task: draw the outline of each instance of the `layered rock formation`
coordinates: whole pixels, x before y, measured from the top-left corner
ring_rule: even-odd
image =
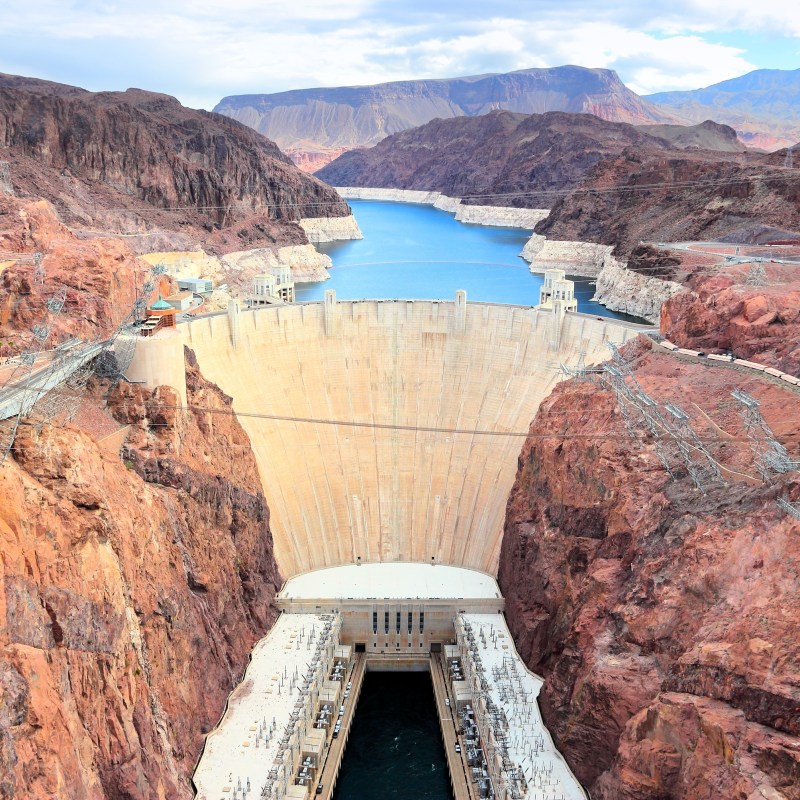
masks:
[[[345,217],[312,217],[301,219],[299,223],[311,243],[319,243],[343,240],[363,239],[363,236],[354,217],[350,215]]]
[[[563,66],[450,79],[403,81],[369,86],[304,89],[273,94],[243,95],[223,98],[214,110],[250,126],[276,142],[304,167],[321,166],[349,149],[373,145],[387,136],[435,120],[480,115],[499,109],[529,114],[559,111],[593,114],[604,119],[636,123],[679,121],[676,117],[644,101],[626,87],[614,71],[573,66]]]
[[[488,206],[465,204],[458,198],[449,197],[439,192],[433,192],[397,189],[390,189],[355,187],[336,187],[341,196],[347,199],[358,199],[431,205],[438,209],[454,214],[456,220],[468,224],[531,229],[548,215],[549,211],[545,209],[517,208],[497,205]]]
[[[330,257],[317,251],[311,244],[302,246],[292,246],[276,249],[258,249],[229,253],[221,259],[221,267],[226,279],[238,282],[249,291],[253,277],[276,267],[290,267],[293,280],[300,282],[315,282],[330,279],[328,268],[333,265]]]
[[[586,277],[597,277],[603,267],[607,257],[611,255],[612,247],[607,245],[600,245],[590,242],[550,240],[541,235],[534,233],[524,247],[520,255],[531,263],[531,272],[541,272],[553,268],[564,269],[568,274]]]
[[[347,216],[349,210],[333,190],[298,170],[276,145],[243,125],[219,115],[184,108],[173,97],[135,89],[124,92],[93,93],[43,81],[0,75],[0,159],[9,162],[12,185],[18,195],[48,199],[56,208],[62,220],[73,227],[129,234],[145,234],[153,240],[147,250],[194,249],[198,243],[215,253],[273,244],[307,243],[303,232],[291,223],[303,217]]]
[[[637,415],[638,440],[632,440],[611,392],[590,383],[563,382],[541,406],[520,457],[518,476],[509,500],[499,573],[509,623],[519,650],[531,668],[546,678],[540,699],[544,719],[573,770],[595,798],[622,800],[773,797],[795,800],[800,796],[800,603],[796,589],[800,558],[800,524],[775,504],[777,495],[800,500],[800,486],[794,473],[762,486],[730,392],[738,386],[758,398],[765,419],[795,459],[800,453],[798,394],[777,382],[726,366],[719,367],[652,352],[641,344],[632,367],[643,388],[660,402],[680,402],[729,481],[700,494],[682,468],[671,480]],[[669,449],[676,466],[682,461]]]
[[[609,309],[658,323],[664,303],[683,291],[683,286],[675,281],[667,280],[659,276],[638,271],[630,268],[630,263],[623,263],[608,253],[604,259],[602,268],[597,278],[595,294],[595,299]]]
[[[614,246],[616,254],[628,255],[640,241],[725,240],[743,242],[757,241],[764,230],[769,230],[769,239],[800,238],[800,191],[793,175],[776,162],[780,159],[750,153],[741,158],[731,154],[705,151],[670,153],[629,149],[618,155],[607,157],[586,173],[579,187],[557,200],[548,218],[536,228],[536,232],[555,239],[592,241]]]
[[[174,392],[161,388],[154,395],[137,386],[121,385],[111,399],[118,423],[131,425],[124,458],[103,451],[89,433],[76,427],[21,430],[14,453],[0,468],[0,537],[3,551],[0,594],[0,796],[6,798],[191,798],[190,778],[205,733],[217,722],[228,694],[246,664],[252,644],[267,631],[276,614],[272,602],[280,579],[273,559],[269,517],[248,439],[231,413],[230,400],[200,376],[189,355],[188,389],[193,411],[178,412]]]

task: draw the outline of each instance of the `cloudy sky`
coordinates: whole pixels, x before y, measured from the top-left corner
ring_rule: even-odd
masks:
[[[800,68],[800,2],[780,0],[484,0],[153,0],[1,0],[0,5],[0,71],[44,78],[96,90],[138,87],[171,93],[188,105],[211,109],[224,95],[279,91],[296,88],[360,84],[424,77],[444,77],[566,64],[614,68],[631,88],[641,93],[702,87],[759,68]]]

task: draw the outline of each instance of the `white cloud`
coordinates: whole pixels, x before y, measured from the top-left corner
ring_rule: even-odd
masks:
[[[513,0],[495,0],[490,4],[471,0],[310,0],[288,3],[283,0],[151,0],[108,2],[93,0],[5,0],[0,7],[0,71],[28,64],[27,73],[97,89],[122,88],[133,85],[174,94],[188,104],[212,107],[223,95],[280,91],[311,86],[364,84],[417,77],[443,77],[568,63],[617,69],[633,89],[643,92],[700,87],[755,69],[742,50],[711,41],[707,31],[775,30],[800,35],[800,5],[773,2],[763,9],[749,0],[655,0],[647,5],[635,0],[539,0],[533,5]]]
[[[669,33],[676,33],[690,31],[705,32],[728,31],[733,30],[765,32],[787,36],[800,36],[800,6],[793,0],[771,0],[761,3],[750,0],[679,0],[674,4],[668,5],[666,13],[656,14],[652,23],[653,27]]]

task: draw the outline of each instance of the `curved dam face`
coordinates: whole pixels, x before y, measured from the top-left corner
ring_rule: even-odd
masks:
[[[437,301],[336,301],[329,297],[325,302],[241,311],[235,300],[228,313],[195,320],[179,327],[183,342],[194,350],[203,374],[230,395],[255,452],[269,508],[277,560],[284,576],[352,562],[411,561],[457,565],[496,574],[505,508],[524,438],[514,433],[526,432],[541,401],[562,376],[558,366],[578,362],[583,351],[587,363],[606,360],[608,340],[619,344],[637,335],[637,327],[577,314],[561,315],[522,307]],[[325,420],[329,423],[268,419],[257,415]]]

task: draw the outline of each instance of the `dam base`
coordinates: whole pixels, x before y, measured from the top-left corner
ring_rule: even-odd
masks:
[[[528,671],[515,649],[503,615],[504,600],[493,577],[475,570],[422,563],[344,565],[305,573],[288,580],[277,597],[281,615],[269,635],[256,645],[245,677],[232,694],[220,725],[210,733],[193,778],[200,800],[263,798],[301,800],[315,796],[332,796],[366,671],[430,671],[455,800],[524,800],[585,800],[585,794],[553,744],[539,712],[536,698],[543,681]]]

